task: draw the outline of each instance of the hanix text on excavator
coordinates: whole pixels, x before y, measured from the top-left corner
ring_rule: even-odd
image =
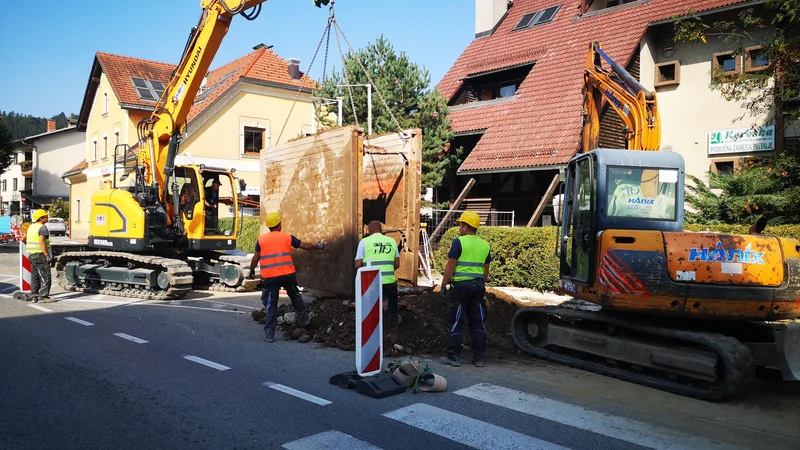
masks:
[[[260,14],[263,0],[201,0],[201,14],[197,26],[192,29],[179,63],[150,116],[138,124],[138,142],[134,149],[124,145],[116,147],[113,181],[91,196],[90,232],[87,246],[63,252],[55,263],[59,281],[68,290],[102,293],[149,299],[179,299],[195,288],[235,291],[253,289],[260,279],[250,276],[247,257],[225,255],[223,251],[235,249],[238,226],[239,203],[236,192],[246,189],[242,179],[237,181],[234,169],[190,165],[180,166],[175,165],[186,120],[204,77],[236,14],[252,21]],[[210,197],[231,206],[233,213],[231,230],[221,231],[215,208],[210,207]],[[330,0],[313,0],[315,6],[329,5]],[[185,195],[183,191],[193,191],[197,197]]]
[[[601,306],[547,307],[530,307],[519,310],[512,321],[513,337],[518,347],[530,355],[687,396],[717,401],[740,391],[755,375],[757,367],[778,371],[784,380],[800,380],[800,247],[800,241],[776,237],[684,232],[684,162],[681,154],[660,151],[660,123],[655,92],[648,91],[595,43],[590,44],[584,75],[584,118],[582,151],[568,163],[561,195],[559,245],[561,289],[568,295]],[[603,97],[624,120],[627,149],[598,149],[600,107]],[[602,67],[602,59],[611,66],[610,72]]]

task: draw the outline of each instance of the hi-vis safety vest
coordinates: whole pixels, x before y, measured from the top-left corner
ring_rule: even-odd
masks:
[[[466,235],[457,238],[461,244],[461,254],[458,258],[452,279],[454,281],[463,281],[480,278],[484,278],[485,263],[490,251],[489,243],[475,235]]]
[[[260,275],[262,279],[267,278],[272,278],[295,273],[295,269],[292,258],[292,238],[290,234],[277,231],[272,231],[262,235],[258,238],[258,242],[260,250]]]
[[[28,254],[31,255],[38,253],[44,253],[45,249],[41,249],[39,231],[44,225],[38,222],[30,225],[27,231],[26,238],[26,245]],[[49,237],[45,239],[45,243],[49,246],[50,241]]]
[[[364,257],[362,262],[365,266],[368,259],[373,266],[379,266],[381,270],[382,284],[391,284],[396,282],[394,263],[397,251],[394,239],[381,234],[373,234],[363,239],[364,245]]]

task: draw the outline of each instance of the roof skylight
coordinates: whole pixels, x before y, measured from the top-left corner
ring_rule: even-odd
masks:
[[[526,29],[551,22],[562,5],[558,5],[524,15],[519,22],[513,29],[512,31],[517,31]]]
[[[162,82],[155,80],[131,77],[131,80],[139,96],[139,98],[143,100],[156,101],[160,98],[164,90],[164,86]]]

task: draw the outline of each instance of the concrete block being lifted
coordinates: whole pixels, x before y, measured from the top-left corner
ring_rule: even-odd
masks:
[[[311,289],[342,295],[353,295],[355,275],[354,259],[359,240],[366,234],[366,224],[375,219],[384,223],[384,234],[394,238],[400,250],[401,264],[396,274],[400,281],[416,285],[418,273],[419,221],[421,186],[422,135],[418,128],[366,139],[363,130],[354,126],[333,129],[261,151],[261,205],[262,233],[267,231],[263,223],[266,213],[273,211],[281,212],[284,230],[304,241],[315,243],[321,241],[327,245],[324,252],[295,251],[294,259],[300,285]]]

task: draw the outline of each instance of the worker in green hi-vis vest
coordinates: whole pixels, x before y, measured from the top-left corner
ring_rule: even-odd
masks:
[[[398,311],[398,293],[395,272],[399,267],[399,250],[394,239],[382,234],[382,224],[378,221],[371,221],[368,225],[368,235],[359,242],[355,259],[355,265],[356,269],[367,265],[368,259],[372,266],[380,267],[383,293],[382,301],[386,300],[388,304],[388,312],[386,320],[389,329],[395,330],[401,321]]]
[[[473,355],[473,362],[476,367],[484,367],[486,355],[486,340],[484,323],[486,316],[486,306],[484,297],[491,259],[489,243],[476,235],[480,224],[480,216],[472,211],[465,211],[458,220],[460,237],[453,240],[448,254],[448,261],[443,275],[441,293],[447,299],[448,287],[452,283],[449,299],[450,307],[448,316],[449,326],[449,339],[448,356],[440,359],[440,363],[457,367],[461,365],[460,356],[462,344],[462,329],[465,316],[471,332]]]

